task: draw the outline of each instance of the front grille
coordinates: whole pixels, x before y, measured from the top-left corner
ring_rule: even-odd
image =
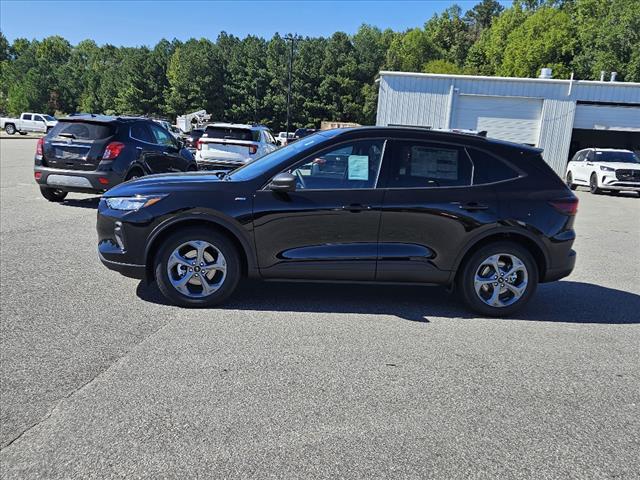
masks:
[[[618,169],[620,170],[616,170],[616,178],[621,181],[631,181],[640,182],[640,170],[622,169]]]

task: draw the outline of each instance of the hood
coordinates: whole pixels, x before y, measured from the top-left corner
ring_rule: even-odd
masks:
[[[180,191],[188,191],[207,190],[222,183],[217,175],[205,172],[188,172],[186,173],[160,174],[145,176],[141,178],[123,183],[107,191],[103,196],[106,197],[129,196],[164,193],[168,193]]]

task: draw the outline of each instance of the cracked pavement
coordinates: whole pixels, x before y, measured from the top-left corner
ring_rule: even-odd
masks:
[[[245,283],[224,309],[188,310],[165,305],[156,289],[104,269],[95,254],[95,197],[73,194],[60,206],[42,199],[31,177],[35,139],[0,140],[0,307],[0,478],[334,478],[400,477],[405,478],[640,478],[640,265],[636,254],[640,230],[640,199],[624,196],[594,196],[580,191],[576,272],[563,282],[541,286],[534,300],[518,319],[475,319],[441,288]]]

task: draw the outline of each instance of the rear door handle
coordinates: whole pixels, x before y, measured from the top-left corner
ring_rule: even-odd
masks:
[[[486,210],[490,207],[488,205],[475,202],[467,202],[469,203],[461,204],[460,203],[459,208],[464,210],[471,211],[475,211]]]
[[[371,206],[367,205],[357,204],[350,204],[352,205],[343,206],[342,205],[341,210],[348,211],[355,213],[367,210],[371,210]]]

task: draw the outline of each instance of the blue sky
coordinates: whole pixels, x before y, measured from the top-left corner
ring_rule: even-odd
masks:
[[[153,45],[162,38],[185,40],[192,37],[205,37],[215,39],[221,30],[241,37],[251,34],[269,38],[276,32],[316,36],[326,36],[336,31],[355,32],[362,23],[398,30],[420,26],[433,15],[456,3],[466,10],[474,6],[478,0],[439,1],[382,1],[304,1],[168,1],[32,1],[0,0],[0,29],[10,41],[20,37],[40,39],[50,35],[61,35],[74,44],[84,39],[92,39],[99,44],[109,43],[120,46]],[[500,1],[506,6],[511,4],[510,0]]]

